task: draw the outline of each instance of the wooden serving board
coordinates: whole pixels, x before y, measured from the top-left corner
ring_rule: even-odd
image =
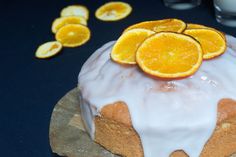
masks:
[[[53,152],[61,156],[72,157],[119,157],[106,150],[102,147],[91,140],[87,133],[86,133],[81,120],[80,114],[79,101],[78,97],[77,88],[75,88],[70,91],[55,105],[51,118],[49,134],[50,144]]]
[[[72,157],[119,157],[111,153],[102,147],[91,140],[87,133],[86,133],[81,120],[78,95],[77,88],[75,88],[70,91],[55,105],[51,118],[49,134],[50,144],[53,152],[61,156]],[[236,157],[236,154],[231,156],[232,157]]]

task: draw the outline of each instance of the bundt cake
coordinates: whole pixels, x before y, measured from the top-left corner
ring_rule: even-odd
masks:
[[[161,80],[149,77],[134,66],[128,66],[114,63],[110,58],[110,52],[115,42],[109,42],[96,51],[86,62],[83,66],[79,75],[78,82],[82,118],[88,133],[95,141],[107,149],[116,154],[126,157],[184,157],[188,156],[193,157],[227,157],[236,152],[236,100],[236,69],[236,51],[233,47],[233,43],[236,43],[236,39],[230,36],[226,36],[228,44],[227,51],[221,56],[215,59],[204,62],[198,71],[190,77],[184,79],[174,80]]]

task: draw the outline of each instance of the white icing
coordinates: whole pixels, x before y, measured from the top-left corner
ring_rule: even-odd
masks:
[[[236,51],[232,49],[236,43],[236,39],[227,35],[228,45],[226,53],[216,59],[204,61],[197,73],[190,77],[181,80],[163,81],[151,78],[142,72],[137,66],[125,67],[110,60],[110,53],[114,42],[110,42],[99,49],[89,58],[83,66],[79,75],[79,82],[78,86],[80,90],[82,114],[87,130],[93,138],[95,129],[93,120],[94,116],[99,115],[99,112],[104,105],[113,103],[119,101],[124,101],[128,106],[133,126],[139,135],[142,142],[145,157],[168,157],[173,151],[182,149],[191,157],[199,157],[205,144],[212,134],[216,126],[217,104],[221,98],[229,98],[236,99]]]

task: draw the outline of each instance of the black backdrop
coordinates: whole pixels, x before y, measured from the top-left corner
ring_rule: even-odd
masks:
[[[214,12],[211,0],[203,2],[201,6],[190,10],[182,11],[177,11],[164,7],[161,0],[152,0],[126,1],[133,6],[133,13],[125,19],[117,22],[103,22],[95,19],[94,14],[95,10],[106,1],[102,0],[97,1],[93,0],[46,0],[28,1],[20,0],[16,1],[8,0],[0,2],[0,29],[0,112],[0,156],[19,157],[45,157],[56,156],[51,153],[49,144],[48,135],[50,115],[56,102],[67,92],[76,86],[77,82],[77,76],[83,63],[94,51],[108,41],[117,39],[124,28],[134,23],[141,21],[168,18],[179,18],[189,22],[203,24],[217,28],[229,34],[236,34],[236,29],[222,26],[215,21],[214,16]],[[54,18],[58,17],[61,9],[69,4],[82,4],[87,6],[90,11],[90,18],[87,24],[91,30],[92,34],[91,40],[83,46],[76,48],[64,48],[61,54],[49,60],[41,60],[35,59],[34,54],[37,46],[47,41],[54,40],[54,36],[51,32],[50,27]]]

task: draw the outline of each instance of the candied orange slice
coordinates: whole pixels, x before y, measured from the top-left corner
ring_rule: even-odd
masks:
[[[117,41],[112,50],[111,55],[112,60],[113,60],[116,62],[123,64],[136,64],[136,58],[135,60],[136,52],[136,51],[140,44],[149,36],[155,33],[155,32],[150,30],[144,29],[134,29],[129,31],[128,31],[121,36]]]
[[[212,29],[218,32],[224,39],[225,41],[226,39],[226,38],[224,33],[215,29],[211,27],[203,26],[205,25],[196,24],[188,23],[187,25],[187,29],[199,29],[203,28]]]
[[[68,24],[80,24],[87,25],[87,20],[86,22],[85,18],[78,16],[70,16],[66,17],[61,17],[54,20],[52,26],[52,32],[55,33],[62,27]]]
[[[183,32],[186,27],[186,23],[181,20],[177,19],[162,19],[164,20],[149,21],[143,22],[136,24],[132,25],[125,30],[125,32],[132,29],[137,28],[142,28],[151,30],[157,32],[168,31],[172,32],[176,32],[180,33]]]
[[[200,42],[201,45],[203,50],[203,58],[206,59],[210,59],[218,56],[224,53],[226,49],[226,42],[224,38],[223,38],[219,32],[213,29],[203,28],[205,29],[201,28],[203,29],[189,29],[184,31],[184,34],[190,35],[191,36]]]
[[[47,42],[41,45],[40,45],[36,51],[35,55],[37,58],[44,59],[49,58],[53,56],[54,56],[59,53],[62,48],[62,44],[60,42],[56,41],[49,41],[51,42]]]
[[[205,28],[209,28],[203,25],[199,24],[188,23],[187,26],[186,30],[187,29],[194,29]]]
[[[85,6],[81,5],[71,5],[69,6],[68,6],[62,9],[61,14],[62,17],[67,16],[81,16],[85,18],[87,21],[89,17],[89,11]]]
[[[170,32],[160,32],[149,37],[141,44],[136,53],[136,60],[139,66],[142,70],[148,74],[161,78],[180,78],[189,76],[195,73],[199,68],[202,62],[202,49],[199,43],[193,38],[189,36],[182,34]]]
[[[132,9],[132,8],[128,3],[120,2],[109,2],[107,3],[106,3],[97,9],[95,13],[96,18],[97,18],[103,21],[115,21],[120,20],[126,17],[131,13]]]
[[[68,47],[74,47],[79,46],[87,42],[90,38],[90,31],[86,26],[79,24],[68,24],[57,31],[56,36],[56,40],[62,43],[63,46]]]

